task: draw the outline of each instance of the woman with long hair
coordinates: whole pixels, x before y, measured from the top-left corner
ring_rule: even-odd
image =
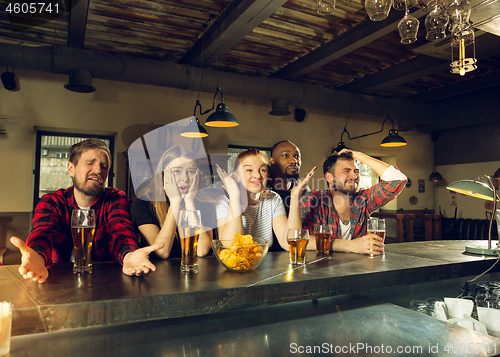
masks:
[[[134,222],[141,236],[141,243],[149,245],[160,242],[164,242],[164,247],[154,252],[160,257],[164,259],[171,257],[181,257],[181,247],[176,223],[180,210],[200,210],[203,225],[198,243],[197,256],[205,256],[211,250],[212,231],[210,227],[215,227],[214,205],[198,191],[200,175],[200,171],[196,162],[196,154],[191,150],[183,146],[178,145],[170,148],[162,156],[158,165],[157,173],[151,181],[140,187],[137,194],[138,198],[132,205],[131,209]]]
[[[256,238],[263,238],[272,245],[273,241],[273,230],[282,249],[289,250],[286,238],[286,234],[289,229],[301,229],[302,225],[300,213],[300,196],[317,167],[311,170],[305,179],[298,183],[291,193],[290,211],[288,219],[280,196],[276,193],[266,189],[269,172],[267,158],[257,149],[252,148],[240,153],[236,161],[234,173],[230,175],[217,165],[217,170],[228,196],[219,197],[217,204],[217,226],[220,239],[233,239],[236,233],[249,234]]]

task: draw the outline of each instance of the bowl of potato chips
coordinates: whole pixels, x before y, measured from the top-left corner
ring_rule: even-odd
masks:
[[[215,255],[221,264],[228,270],[236,272],[247,272],[256,269],[260,264],[268,251],[269,243],[263,239],[255,238],[255,239],[250,235],[236,234],[234,240],[213,240],[212,243],[213,250]]]

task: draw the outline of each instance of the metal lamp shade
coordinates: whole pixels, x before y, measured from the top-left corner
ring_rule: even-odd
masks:
[[[464,180],[456,181],[446,187],[451,191],[461,193],[465,195],[474,197],[489,201],[493,201],[493,206],[490,219],[488,233],[488,246],[486,247],[480,245],[466,246],[466,253],[494,256],[500,256],[500,247],[497,241],[497,247],[492,249],[491,237],[492,225],[494,218],[495,220],[498,197],[496,194],[496,190],[492,180],[489,176],[482,176],[483,177],[487,178],[492,187],[478,181],[479,177],[475,180]]]
[[[198,120],[197,118],[193,116],[188,126],[187,125],[183,131],[182,131],[180,135],[184,137],[193,138],[201,138],[208,137],[208,134],[206,130],[200,125]]]
[[[289,104],[287,100],[285,99],[278,99],[272,102],[272,109],[268,114],[276,116],[285,116],[291,114],[289,110]]]
[[[380,145],[384,147],[398,147],[407,145],[407,143],[404,138],[399,135],[397,130],[392,128],[389,132],[388,136],[384,138]]]
[[[448,190],[460,193],[465,195],[474,197],[479,198],[485,200],[493,201],[493,190],[487,185],[481,182],[473,180],[459,180],[461,181],[456,181],[452,183],[446,187]]]
[[[68,84],[64,85],[65,88],[71,91],[79,93],[90,93],[95,92],[96,88],[92,86],[92,77],[90,73],[85,69],[80,67],[74,69],[70,71]]]
[[[235,116],[229,113],[227,105],[225,103],[221,103],[217,105],[215,112],[210,115],[207,119],[205,123],[207,126],[214,127],[234,127],[240,125],[235,117]]]
[[[434,182],[442,182],[443,180],[443,179],[442,175],[438,172],[432,172],[430,176],[429,177],[429,181]]]

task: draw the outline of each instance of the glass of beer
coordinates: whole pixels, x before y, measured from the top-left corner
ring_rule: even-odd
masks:
[[[72,211],[71,226],[71,231],[74,244],[74,257],[75,255],[73,270],[74,274],[92,273],[93,268],[92,261],[92,248],[96,225],[96,220],[95,211],[92,209],[75,209]]]
[[[8,355],[10,351],[11,338],[12,318],[12,307],[10,302],[1,302],[0,305],[0,356]]]
[[[373,239],[377,239],[379,242],[384,243],[385,239],[386,231],[385,219],[373,218],[369,218],[367,225],[367,234],[373,234],[379,236],[376,238],[371,238]],[[385,256],[385,252],[383,252],[381,256]],[[370,254],[370,258],[371,257],[375,256],[372,254]]]
[[[331,225],[316,224],[313,229],[314,234],[316,239],[316,251],[318,256],[324,256],[329,254],[332,231]]]
[[[198,273],[197,251],[198,241],[201,228],[201,216],[199,210],[181,210],[179,214],[178,224],[181,244],[181,272],[189,273],[191,272]]]
[[[305,265],[305,257],[306,249],[309,239],[309,234],[308,230],[298,229],[290,229],[287,234],[287,240],[289,247],[290,264],[295,265]]]

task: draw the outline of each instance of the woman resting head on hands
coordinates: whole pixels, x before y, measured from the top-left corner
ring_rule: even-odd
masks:
[[[160,249],[155,252],[158,256],[164,259],[171,257],[181,257],[181,247],[176,223],[179,216],[179,210],[200,210],[203,224],[199,238],[197,252],[198,256],[204,256],[211,250],[212,231],[210,227],[215,227],[215,218],[213,205],[208,198],[203,195],[199,188],[200,171],[196,162],[197,156],[193,151],[183,146],[173,146],[164,152],[159,162],[157,172],[150,183],[146,184],[138,190],[138,199],[133,203],[131,208],[133,220],[139,231],[142,238],[143,244],[151,245],[160,242],[164,242],[164,248]]]
[[[249,234],[256,238],[262,238],[271,244],[280,244],[283,249],[288,250],[288,245],[286,239],[286,232],[290,229],[302,229],[299,204],[300,196],[314,172],[316,167],[311,170],[305,179],[299,182],[294,188],[291,193],[290,211],[288,219],[280,196],[276,193],[266,189],[269,172],[269,167],[266,157],[257,149],[251,148],[239,154],[235,164],[235,171],[230,175],[217,165],[217,170],[227,194],[218,198],[217,203],[217,226],[220,239],[234,239],[236,233]],[[279,242],[273,242],[273,230]]]

